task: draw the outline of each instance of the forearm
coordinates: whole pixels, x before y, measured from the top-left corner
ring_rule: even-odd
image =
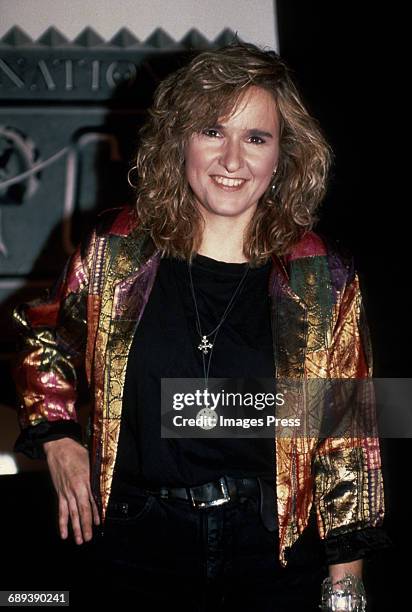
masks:
[[[345,574],[350,573],[359,578],[362,579],[363,559],[357,559],[357,560],[345,563],[329,565],[329,575],[334,582],[343,578]]]

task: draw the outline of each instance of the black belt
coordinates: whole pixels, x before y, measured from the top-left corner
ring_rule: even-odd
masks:
[[[259,486],[257,478],[234,478],[227,476],[223,476],[216,481],[212,481],[198,486],[190,487],[173,488],[163,487],[153,491],[149,490],[148,492],[163,499],[174,499],[187,500],[195,509],[200,509],[217,506],[233,501],[241,500],[243,498],[257,498],[259,494]]]
[[[277,527],[274,485],[270,482],[260,477],[248,478],[235,478],[228,476],[222,476],[218,480],[192,487],[171,487],[145,488],[144,492],[149,495],[153,495],[163,499],[174,499],[188,502],[194,508],[199,510],[222,505],[232,501],[241,501],[247,498],[254,498],[259,501],[259,511],[264,525],[271,532]],[[123,516],[128,513],[128,503],[116,503],[112,505],[112,510],[116,511],[117,505]]]

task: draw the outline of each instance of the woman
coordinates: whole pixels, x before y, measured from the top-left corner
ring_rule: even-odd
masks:
[[[21,401],[21,435],[16,448],[34,456],[44,449],[59,501],[59,521],[61,537],[66,539],[70,522],[77,544],[93,540],[95,575],[111,582],[113,589],[131,592],[140,603],[168,603],[189,610],[209,609],[211,603],[219,609],[310,610],[319,603],[321,582],[326,576],[324,609],[362,610],[362,557],[386,543],[380,526],[383,520],[383,491],[378,438],[333,438],[295,437],[271,439],[161,439],[161,378],[232,378],[362,378],[371,375],[370,353],[357,276],[351,264],[311,230],[324,192],[330,161],[330,151],[314,119],[307,114],[286,67],[276,54],[242,43],[201,54],[159,85],[135,160],[138,176],[136,208],[104,212],[89,238],[75,251],[49,299],[19,306],[14,313],[25,343],[15,370]],[[86,451],[82,445],[76,410],[76,370],[84,365],[94,398]],[[347,574],[354,597],[350,606],[335,583]]]

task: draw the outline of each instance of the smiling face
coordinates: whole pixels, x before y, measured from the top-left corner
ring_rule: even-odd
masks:
[[[244,217],[246,222],[252,217],[259,200],[269,186],[279,158],[279,120],[275,100],[269,92],[259,87],[251,86],[234,109],[230,117],[219,121],[217,125],[205,126],[201,133],[193,134],[185,148],[185,160],[186,176],[201,212],[206,221],[212,216],[237,217]]]

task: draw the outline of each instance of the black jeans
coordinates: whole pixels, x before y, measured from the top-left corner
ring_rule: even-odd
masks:
[[[239,612],[313,612],[318,609],[321,581],[327,575],[321,552],[320,542],[314,529],[306,529],[293,548],[288,567],[283,569],[278,559],[278,532],[269,532],[262,523],[258,509],[258,500],[248,499],[242,502],[230,502],[217,507],[198,510],[181,500],[164,500],[154,496],[142,494],[134,499],[133,515],[122,518],[111,516],[109,506],[103,534],[95,536],[89,550],[90,557],[88,565],[92,574],[94,600],[99,592],[106,603],[110,600],[120,603],[132,600],[139,603],[136,609],[144,609],[146,605],[164,605],[166,609],[195,612],[215,610]]]

